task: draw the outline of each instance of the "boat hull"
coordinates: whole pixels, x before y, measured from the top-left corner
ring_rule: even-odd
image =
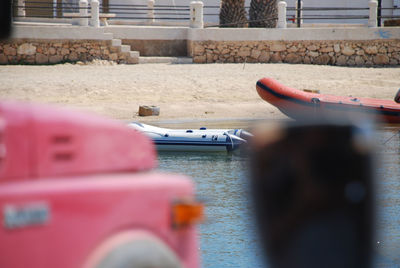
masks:
[[[208,152],[220,152],[233,151],[239,149],[242,145],[246,143],[246,139],[250,138],[252,135],[245,131],[240,129],[209,129],[203,128],[195,130],[193,129],[166,129],[139,123],[131,123],[128,125],[137,130],[142,132],[152,139],[156,146],[158,151],[190,151],[199,152],[203,151]]]
[[[263,78],[258,81],[256,87],[258,93],[262,99],[277,107],[281,111],[288,116],[294,119],[302,119],[311,117],[317,115],[324,115],[340,117],[347,116],[373,117],[376,121],[387,123],[400,123],[400,104],[390,100],[384,100],[369,98],[361,98],[338,96],[306,92],[285,86],[270,78]]]

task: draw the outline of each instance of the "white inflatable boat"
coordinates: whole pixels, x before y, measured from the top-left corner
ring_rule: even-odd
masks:
[[[251,134],[241,129],[207,129],[203,127],[199,129],[170,129],[162,128],[134,122],[127,125],[133,128],[144,133],[154,141],[158,150],[163,151],[216,151],[214,152],[223,151],[232,151],[237,149],[246,144],[248,139],[252,137]]]

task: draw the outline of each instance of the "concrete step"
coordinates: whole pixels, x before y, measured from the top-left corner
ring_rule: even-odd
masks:
[[[130,45],[121,45],[120,48],[121,52],[129,52],[131,49]]]
[[[129,51],[130,57],[135,58],[139,58],[140,56],[140,55],[139,51]]]
[[[160,63],[179,64],[189,64],[193,63],[193,61],[191,57],[152,57],[143,56],[139,57],[139,64]]]
[[[112,39],[112,46],[121,46],[122,44],[122,43],[121,39]]]

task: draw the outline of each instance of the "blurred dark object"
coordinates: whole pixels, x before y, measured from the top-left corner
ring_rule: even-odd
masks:
[[[0,39],[2,39],[6,38],[10,35],[11,27],[11,0],[1,0],[0,3]]]
[[[400,26],[400,19],[388,19],[390,20],[385,20],[384,22],[384,26],[386,27],[393,26],[391,27],[396,27]]]
[[[348,124],[320,123],[303,125],[297,122],[296,124],[257,134],[254,140],[254,154],[252,160],[252,188],[259,230],[270,265],[276,267],[370,267],[372,256],[372,233],[373,219],[372,184],[373,170],[369,144],[360,134],[362,130]]]

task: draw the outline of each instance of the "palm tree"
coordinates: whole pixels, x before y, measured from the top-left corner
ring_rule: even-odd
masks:
[[[219,19],[220,17],[220,27],[247,27],[247,23],[246,12],[244,6],[245,0],[221,0]]]
[[[271,28],[275,28],[277,23],[277,0],[251,0],[249,15],[250,20],[249,21],[249,27]]]

